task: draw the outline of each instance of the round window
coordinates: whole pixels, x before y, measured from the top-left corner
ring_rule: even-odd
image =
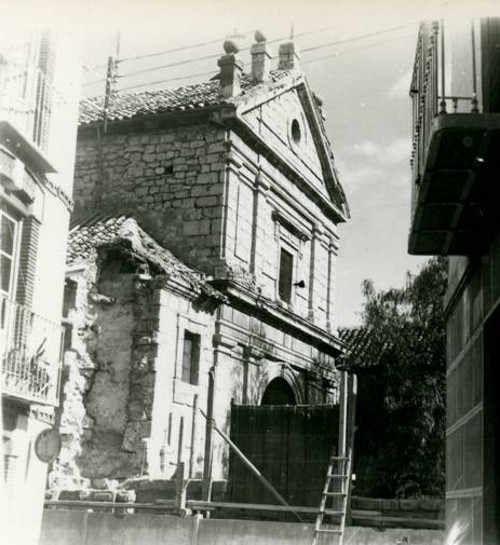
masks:
[[[293,141],[297,144],[300,142],[301,138],[301,128],[298,120],[294,118],[291,124],[291,133]]]

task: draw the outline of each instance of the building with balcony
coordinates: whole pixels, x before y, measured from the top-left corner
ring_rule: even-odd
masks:
[[[19,31],[14,41],[3,43],[0,52],[0,340],[2,416],[2,462],[5,491],[7,526],[12,531],[4,533],[19,543],[37,543],[46,481],[47,461],[41,460],[39,433],[54,425],[54,409],[59,402],[62,339],[61,316],[64,280],[66,238],[71,207],[71,193],[77,118],[78,65],[73,42],[64,37],[41,32],[24,35]]]
[[[494,545],[500,541],[500,281],[500,228],[499,217],[500,193],[500,18],[424,22],[420,28],[410,95],[413,101],[412,214],[409,249],[412,254],[449,256],[449,282],[446,299],[447,333],[447,525],[450,530],[455,523],[462,526],[465,543]]]
[[[176,89],[122,93],[81,101],[75,176],[75,223],[70,235],[69,287],[68,326],[73,329],[73,377],[68,384],[63,421],[67,423],[67,444],[60,462],[60,472],[80,470],[83,478],[123,480],[143,473],[155,478],[171,478],[179,458],[198,475],[211,469],[215,480],[228,477],[228,452],[224,443],[216,443],[212,463],[210,437],[195,404],[209,413],[224,431],[229,434],[232,405],[328,405],[339,401],[339,374],[334,361],[345,349],[335,330],[335,265],[339,242],[336,225],[348,219],[347,203],[337,174],[319,97],[315,96],[298,64],[294,43],[281,44],[277,66],[272,69],[268,44],[262,40],[252,46],[250,74],[243,74],[243,64],[231,43],[218,62],[219,75],[209,81]],[[175,275],[156,265],[135,243],[109,266],[110,254],[102,244],[116,244],[123,236],[117,226],[120,216],[138,226],[141,240],[151,239],[162,254],[175,256],[178,287],[174,289]],[[214,289],[208,303],[203,291],[179,289],[195,273]],[[141,297],[148,292],[152,298],[148,321],[143,320]],[[143,374],[143,390],[129,377]],[[178,451],[180,429],[184,438]],[[111,232],[106,240],[98,233]],[[159,275],[169,277],[162,285]]]

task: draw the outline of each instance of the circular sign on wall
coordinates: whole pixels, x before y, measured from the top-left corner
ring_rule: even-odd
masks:
[[[53,462],[56,459],[60,452],[62,445],[61,437],[55,428],[49,428],[40,432],[35,441],[35,452],[38,458],[43,462],[49,464]]]

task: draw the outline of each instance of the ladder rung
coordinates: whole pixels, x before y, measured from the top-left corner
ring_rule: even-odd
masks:
[[[331,456],[330,456],[330,460],[342,461],[346,461],[349,459],[345,457]]]
[[[318,529],[314,531],[318,533],[330,533],[341,534],[342,532],[342,530],[338,529]]]
[[[328,477],[343,478],[348,478],[348,475],[342,474],[328,473]]]
[[[326,509],[324,510],[320,510],[319,513],[324,515],[331,516],[343,516],[345,512],[341,511],[337,511],[330,509]]]
[[[324,495],[327,496],[331,497],[340,496],[345,496],[348,494],[344,492],[325,492]]]

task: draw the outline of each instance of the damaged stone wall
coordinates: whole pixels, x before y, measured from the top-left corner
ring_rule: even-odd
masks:
[[[144,272],[146,265],[124,255],[107,251],[98,261],[70,274],[69,279],[74,286],[72,300],[66,314],[66,323],[71,325],[71,345],[66,352],[63,382],[63,401],[60,419],[63,448],[52,472],[50,486],[54,489],[108,488],[110,480],[121,482],[142,477],[157,479],[170,479],[176,470],[178,438],[181,417],[184,425],[182,459],[195,477],[201,474],[205,425],[199,414],[195,417],[196,432],[192,443],[193,401],[196,394],[199,408],[206,409],[208,373],[213,363],[212,339],[214,330],[214,306],[169,290],[165,285],[168,280],[161,274],[137,274],[138,270]],[[183,341],[186,330],[200,335],[200,347],[197,384],[188,384],[182,380]]]
[[[97,279],[98,266],[94,264],[70,276],[77,286],[74,307],[68,311],[67,322],[72,324],[71,348],[66,351],[65,362],[64,398],[60,420],[64,446],[53,473],[66,482],[65,486],[78,485],[81,478],[92,479],[106,478],[121,479],[147,471],[144,439],[149,438],[155,381],[154,362],[156,350],[154,341],[158,310],[152,303],[154,291],[148,284],[138,281],[134,272],[119,272],[124,265],[123,260],[115,258],[106,262]]]

